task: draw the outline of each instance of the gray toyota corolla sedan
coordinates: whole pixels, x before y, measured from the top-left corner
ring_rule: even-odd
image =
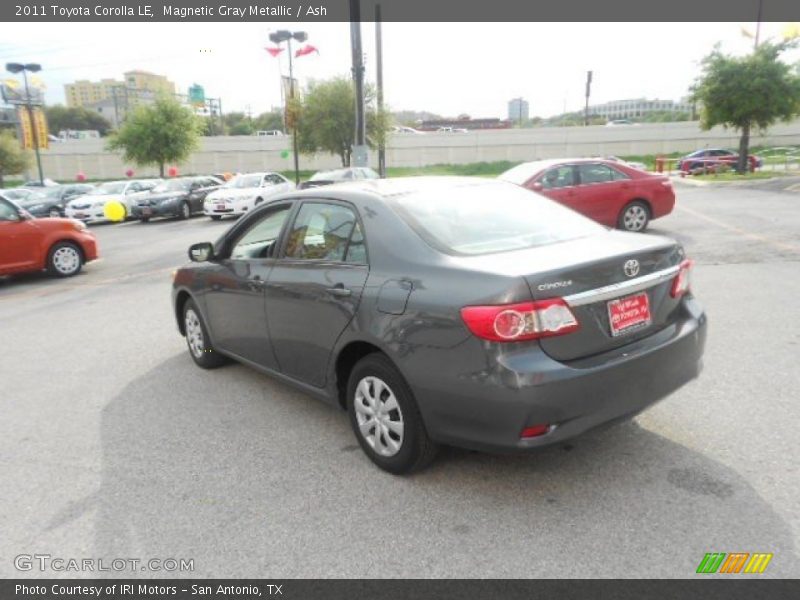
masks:
[[[412,178],[360,182],[294,192],[273,200],[245,216],[215,243],[195,243],[188,252],[194,264],[176,271],[172,296],[179,330],[186,338],[191,357],[202,368],[213,368],[233,359],[294,385],[348,412],[355,435],[367,456],[382,469],[398,474],[418,469],[432,459],[439,443],[489,451],[523,451],[558,442],[600,425],[634,415],[699,375],[707,318],[690,291],[691,264],[679,243],[664,237],[610,230],[550,200],[503,181],[457,178]]]

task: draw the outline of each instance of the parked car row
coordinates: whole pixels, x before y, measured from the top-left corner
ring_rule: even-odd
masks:
[[[29,270],[47,269],[56,276],[75,275],[86,261],[96,259],[97,249],[93,235],[86,230],[86,224],[110,220],[105,210],[108,202],[117,202],[122,208],[122,219],[133,218],[145,223],[154,218],[173,217],[185,219],[201,213],[216,221],[226,216],[238,217],[253,211],[273,198],[295,189],[295,185],[278,172],[238,174],[226,183],[218,176],[186,176],[165,180],[155,179],[125,180],[105,182],[95,186],[88,184],[49,185],[33,189],[12,189],[2,197],[0,275]],[[676,201],[671,182],[667,177],[646,172],[613,157],[609,159],[567,159],[529,162],[517,166],[500,175],[499,179],[540,194],[604,225],[633,232],[643,232],[651,220],[670,213]],[[379,179],[379,175],[369,168],[353,167],[317,173],[299,187],[305,189],[350,182],[367,182]],[[50,217],[33,222],[33,217]]]

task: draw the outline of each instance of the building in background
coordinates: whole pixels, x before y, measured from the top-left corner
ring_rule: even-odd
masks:
[[[87,80],[80,80],[69,84],[65,84],[65,91],[66,105],[71,108],[82,107],[110,98],[116,89],[124,87],[124,82],[112,79],[103,79],[98,82],[94,82]]]
[[[95,105],[114,98],[126,97],[129,104],[134,104],[136,99],[140,97],[143,101],[147,101],[155,97],[158,93],[175,94],[175,84],[163,76],[139,70],[124,72],[124,80],[104,79],[97,82],[86,80],[81,80],[65,85],[66,106],[71,107],[86,107],[91,109]]]
[[[176,92],[175,84],[163,76],[140,70],[132,70],[124,73],[125,85],[128,89],[132,89],[149,91],[156,94],[161,93],[174,95]]]
[[[524,98],[520,97],[510,100],[508,103],[508,120],[518,124],[529,119],[529,103]]]
[[[686,113],[693,114],[693,106],[686,98],[680,101],[638,98],[634,99],[617,100],[589,107],[589,113],[609,120],[642,118],[651,113]]]

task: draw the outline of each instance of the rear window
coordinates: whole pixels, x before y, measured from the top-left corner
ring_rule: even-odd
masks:
[[[400,215],[431,245],[449,254],[476,255],[504,252],[546,245],[592,235],[605,230],[602,226],[575,212],[540,195],[512,184],[493,182],[467,185],[392,197],[392,204]]]

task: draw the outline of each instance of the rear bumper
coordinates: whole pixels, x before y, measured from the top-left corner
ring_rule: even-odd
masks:
[[[537,345],[499,353],[488,362],[484,359],[481,372],[460,372],[443,387],[414,389],[429,435],[438,442],[490,452],[520,452],[560,442],[605,424],[632,417],[665,397],[699,375],[706,336],[706,317],[698,303],[690,297],[684,300],[683,317],[676,323],[648,337],[607,353],[567,363],[553,360]],[[521,440],[520,433],[527,426],[550,423],[552,429],[543,436]]]

